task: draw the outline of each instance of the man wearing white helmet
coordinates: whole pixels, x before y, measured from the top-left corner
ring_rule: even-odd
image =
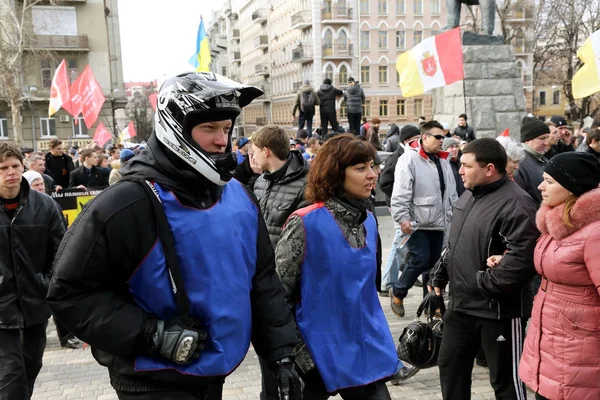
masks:
[[[251,342],[259,355],[268,361],[277,378],[282,398],[301,399],[301,382],[294,369],[293,350],[297,337],[292,315],[284,300],[282,286],[275,272],[273,250],[257,201],[243,185],[231,178],[237,163],[231,152],[231,136],[236,118],[243,107],[262,94],[259,89],[237,83],[212,73],[187,73],[168,79],[162,86],[158,95],[155,129],[145,150],[124,168],[122,181],[99,194],[79,215],[59,249],[48,299],[57,318],[76,335],[91,345],[97,361],[108,368],[112,384],[120,399],[220,399],[224,379],[243,361]]]

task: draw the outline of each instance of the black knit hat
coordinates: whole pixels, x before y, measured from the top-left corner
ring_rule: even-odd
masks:
[[[600,183],[600,164],[596,158],[592,155],[587,153],[571,151],[559,154],[553,157],[545,166],[544,171],[557,181],[563,187],[575,195],[580,196],[590,190],[597,188]]]
[[[550,134],[550,129],[544,122],[537,118],[533,117],[526,117],[522,119],[521,132],[521,142],[523,143],[534,139],[545,134]]]
[[[401,130],[399,140],[400,138],[400,143],[404,143],[404,141],[416,136],[420,136],[420,131],[416,126],[412,125],[405,125]]]

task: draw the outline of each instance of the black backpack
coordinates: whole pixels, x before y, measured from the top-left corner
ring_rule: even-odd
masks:
[[[308,91],[302,92],[300,102],[300,107],[301,111],[305,113],[314,114],[315,112],[315,103],[314,94],[312,90]]]
[[[432,290],[423,300],[417,311],[417,318],[406,327],[399,338],[399,343],[397,349],[397,354],[400,360],[404,361],[418,368],[423,369],[436,366],[443,333],[443,321],[436,314],[444,315],[445,309],[445,305],[441,296],[436,296]],[[422,321],[420,317],[425,310],[427,314],[427,321]]]

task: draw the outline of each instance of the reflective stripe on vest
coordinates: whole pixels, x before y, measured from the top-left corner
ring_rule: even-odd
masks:
[[[343,388],[363,386],[393,375],[400,365],[391,333],[378,298],[375,282],[376,272],[377,227],[374,217],[370,212],[364,224],[366,235],[366,246],[354,249],[344,236],[332,213],[322,203],[300,210],[295,214],[302,217],[306,236],[305,254],[300,285],[300,301],[296,306],[296,320],[302,336],[328,391],[333,392]]]
[[[232,372],[243,360],[249,348],[251,333],[251,310],[250,293],[256,265],[257,249],[258,210],[239,182],[233,180],[225,186],[220,200],[210,209],[197,209],[183,206],[173,194],[156,184],[154,186],[162,202],[175,242],[175,247],[191,308],[191,316],[203,324],[208,333],[208,341],[198,360],[188,365],[179,365],[162,358],[136,357],[135,370],[142,371],[173,369],[184,374],[204,376],[226,375]],[[131,293],[139,306],[159,319],[167,321],[179,315],[173,293],[161,243],[158,239],[153,248],[140,265],[128,282]]]

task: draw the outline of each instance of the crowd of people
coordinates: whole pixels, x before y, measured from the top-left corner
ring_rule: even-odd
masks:
[[[402,384],[420,371],[400,360],[379,296],[389,296],[392,313],[401,318],[406,316],[404,301],[412,286],[422,286],[422,294],[449,299],[437,362],[443,399],[470,399],[473,363],[488,366],[496,399],[526,399],[525,384],[541,399],[597,399],[600,395],[600,249],[596,244],[600,236],[600,128],[594,124],[576,149],[575,137],[561,116],[542,121],[532,116],[522,120],[520,143],[507,136],[477,139],[464,114],[452,132],[446,124],[423,118],[418,125],[394,126],[383,139],[377,117],[368,122],[355,110],[349,131],[344,133],[328,107],[343,95],[349,106],[362,91],[356,81],[343,93],[326,81],[316,93],[307,81],[296,102],[304,122],[293,139],[278,125],[261,126],[250,138],[231,138],[240,110],[262,94],[256,87],[237,84],[211,73],[185,73],[166,80],[158,95],[161,106],[155,115],[155,130],[146,144],[133,149],[66,149],[54,138],[46,155],[0,143],[0,245],[0,399],[29,399],[41,367],[49,316],[65,335],[64,347],[78,346],[76,337],[91,345],[93,357],[107,369],[118,399],[220,399],[225,378],[239,366],[252,343],[259,357],[262,379],[261,399],[325,399],[338,394],[344,399],[391,400],[387,384]],[[85,206],[68,231],[59,206],[47,195],[66,188],[106,188]],[[395,223],[395,237],[385,264],[373,197],[379,184]],[[324,126],[312,133],[315,105],[319,105]],[[392,150],[384,164],[377,151]]]

